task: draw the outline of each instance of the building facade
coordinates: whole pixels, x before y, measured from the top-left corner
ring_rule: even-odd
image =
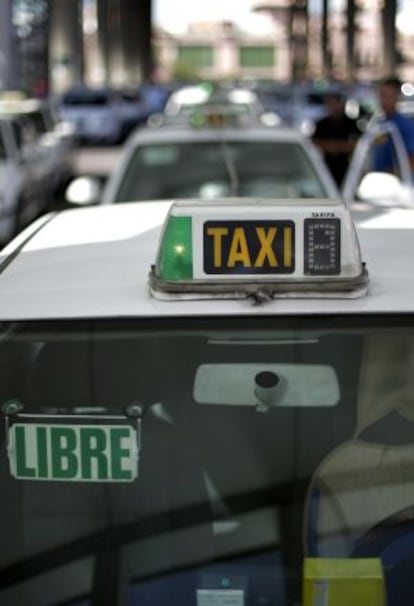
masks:
[[[374,81],[387,73],[383,28],[383,0],[357,0],[354,18],[354,32],[352,40],[352,70],[349,69],[349,38],[347,34],[347,15],[345,10],[330,11],[326,19],[328,71],[322,45],[324,41],[322,13],[307,13],[301,0],[258,0],[252,3],[252,11],[272,17],[272,30],[261,35],[242,31],[232,22],[193,23],[184,35],[176,36],[158,28],[154,29],[153,42],[156,59],[164,78],[187,76],[216,79],[233,78],[267,78],[279,81],[288,81],[300,77],[316,79],[323,78],[342,80]],[[414,25],[412,32],[397,32],[397,73],[402,79],[414,81]],[[299,15],[299,20],[292,19],[292,12]]]

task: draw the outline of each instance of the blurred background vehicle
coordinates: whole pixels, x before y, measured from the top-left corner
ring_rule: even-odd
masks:
[[[298,195],[312,197],[341,196],[354,207],[359,219],[383,213],[385,208],[411,206],[413,193],[407,155],[397,133],[389,129],[382,130],[372,126],[360,137],[341,191],[334,184],[320,152],[307,137],[291,127],[266,128],[259,125],[240,107],[236,112],[232,107],[208,104],[199,104],[197,110],[176,116],[163,118],[156,126],[142,128],[135,132],[114,158],[107,179],[93,177],[89,171],[81,171],[66,192],[65,205],[108,203],[154,198],[203,196],[215,198],[219,196],[294,197]],[[389,136],[392,142],[395,161],[394,174],[373,172],[372,163],[373,147],[378,136]]]
[[[122,139],[125,117],[125,102],[119,103],[115,91],[108,89],[94,89],[87,87],[82,86],[73,88],[63,95],[59,105],[59,112],[61,117],[72,124],[80,141],[85,144],[112,144],[119,143]],[[121,104],[121,111],[118,110]]]
[[[103,203],[111,203],[138,200],[199,197],[204,198],[214,198],[230,196],[268,198],[314,198],[339,197],[339,193],[319,154],[311,142],[292,129],[258,127],[254,120],[247,124],[244,114],[205,112],[201,108],[188,117],[187,126],[168,121],[159,127],[142,129],[132,136],[123,150],[117,165],[109,177],[104,191],[100,192],[99,183],[89,180],[76,180],[67,191],[67,200],[71,203],[97,203],[101,198]],[[241,119],[242,125],[236,124]]]
[[[225,130],[243,131],[246,142],[261,125],[294,129],[302,136],[310,138],[317,120],[325,114],[325,95],[340,89],[346,97],[346,115],[357,120],[363,132],[378,109],[376,84],[384,72],[398,72],[403,82],[401,101],[409,113],[414,92],[412,68],[414,57],[408,44],[411,34],[400,28],[405,7],[396,7],[395,15],[385,12],[379,20],[379,2],[360,3],[355,16],[341,7],[324,5],[320,11],[308,1],[308,12],[294,8],[293,1],[251,0],[245,11],[245,20],[239,20],[244,9],[237,5],[224,19],[212,15],[198,19],[195,14],[205,10],[195,2],[187,15],[179,1],[172,13],[180,14],[183,29],[174,30],[172,21],[160,21],[161,2],[152,2],[152,7],[129,0],[113,0],[116,14],[106,10],[104,0],[88,0],[70,7],[56,0],[46,3],[36,3],[26,0],[5,0],[13,8],[7,33],[14,39],[15,58],[10,53],[10,73],[2,72],[4,91],[19,89],[36,98],[34,111],[26,109],[20,115],[24,153],[39,181],[49,175],[46,195],[48,208],[56,190],[59,209],[71,174],[82,176],[94,174],[102,183],[116,170],[118,158],[124,154],[122,143],[139,128],[144,136],[147,121],[161,129],[188,129],[188,119],[193,120],[192,129],[207,130],[205,120],[217,130],[222,116],[227,113]],[[367,157],[361,179],[372,171]],[[381,6],[381,11],[389,11],[391,3],[387,0]],[[68,148],[77,150],[68,164]],[[68,119],[56,122],[55,111]],[[391,36],[392,26],[398,34],[398,41]],[[202,108],[205,115],[202,119],[196,110]],[[393,177],[401,184],[398,170]],[[379,194],[396,192],[385,188]],[[306,32],[306,38],[301,39],[300,32]],[[187,173],[178,162],[178,170]]]
[[[121,88],[114,90],[115,101],[114,108],[120,119],[121,123],[121,131],[120,140],[124,141],[135,128],[145,123],[151,113],[149,105],[144,96],[139,89],[131,88]]]
[[[327,113],[325,103],[325,94],[329,90],[326,88],[320,88],[312,84],[305,83],[293,86],[292,91],[292,97],[290,105],[290,113],[288,117],[288,122],[292,127],[297,129],[305,136],[309,137],[313,135],[315,129],[315,125],[317,121],[326,116]],[[337,87],[332,88],[336,91]]]
[[[41,213],[49,209],[48,183],[43,172],[38,170],[32,149],[25,146],[24,139],[24,125],[17,119],[11,116],[0,116],[0,243],[4,244]]]
[[[251,118],[270,126],[277,126],[283,122],[280,117],[275,111],[268,111],[265,107],[257,93],[249,88],[244,88],[237,86],[234,87],[229,84],[216,85],[206,82],[202,82],[196,85],[184,86],[172,92],[167,101],[163,113],[169,118],[182,116],[186,117],[197,109],[207,105],[211,107],[216,106],[223,108],[227,106],[229,110],[242,111],[250,115]]]
[[[306,136],[310,137],[314,134],[316,122],[327,115],[325,98],[332,94],[339,94],[346,99],[345,112],[349,118],[357,120],[361,130],[365,130],[369,119],[375,109],[375,93],[373,88],[352,86],[333,82],[325,81],[323,82],[311,82],[294,84],[284,90],[285,98],[283,115],[286,122]]]
[[[46,99],[27,98],[14,93],[9,92],[0,95],[0,116],[10,117],[20,124],[20,130],[21,144],[26,161],[32,164],[33,171],[37,173],[39,180],[45,181],[46,189],[50,203],[59,198],[66,187],[75,174],[75,162],[74,155],[79,143],[73,127],[69,122],[59,119],[52,102]]]
[[[149,115],[164,112],[165,106],[168,98],[174,89],[173,83],[157,83],[150,80],[142,83],[139,89],[140,94],[145,102]]]

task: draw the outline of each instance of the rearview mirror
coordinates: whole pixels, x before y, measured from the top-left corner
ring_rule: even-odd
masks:
[[[161,113],[154,113],[149,116],[147,120],[147,126],[152,128],[156,128],[162,126],[164,122],[165,118],[163,114]]]
[[[193,395],[196,402],[200,404],[246,406],[251,406],[259,410],[266,410],[273,407],[330,407],[338,404],[340,397],[339,385],[335,369],[327,365],[305,364],[276,364],[243,363],[239,364],[204,364],[198,367],[195,377]]]
[[[65,192],[65,199],[67,203],[79,206],[85,206],[98,204],[102,193],[102,187],[100,182],[98,179],[91,177],[78,177],[70,183]]]
[[[384,172],[370,172],[363,177],[358,188],[357,193],[359,199],[366,201],[378,199],[398,199],[401,194],[401,182],[395,175]]]

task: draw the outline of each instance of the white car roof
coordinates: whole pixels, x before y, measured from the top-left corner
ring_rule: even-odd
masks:
[[[151,297],[148,288],[148,273],[155,260],[160,229],[171,202],[141,202],[72,210],[45,216],[27,229],[3,250],[0,256],[0,320],[141,317],[228,315],[276,315],[410,313],[414,312],[414,281],[412,270],[412,261],[414,254],[414,240],[412,230],[406,228],[414,225],[414,211],[402,210],[395,215],[394,226],[388,229],[386,218],[370,219],[359,231],[363,260],[367,263],[370,279],[369,294],[359,299],[279,299],[254,306],[250,300],[160,301]]]

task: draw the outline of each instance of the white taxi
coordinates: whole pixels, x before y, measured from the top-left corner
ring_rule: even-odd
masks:
[[[328,604],[401,605],[413,602],[414,396],[414,280],[411,267],[414,250],[411,210],[392,228],[355,228],[346,205],[337,200],[261,200],[223,199],[128,203],[45,215],[20,234],[0,255],[0,459],[0,527],[3,547],[0,552],[0,604],[116,604],[120,594],[131,603],[186,606]]]
[[[24,144],[24,127],[19,120],[5,116],[0,116],[0,243],[3,245],[11,239],[21,229],[26,226],[42,212],[47,211],[47,183],[38,170],[38,164],[32,156],[27,154]]]
[[[207,198],[218,199],[226,197],[297,198],[340,198],[339,193],[320,155],[312,143],[292,129],[281,127],[277,128],[259,127],[243,114],[233,113],[226,114],[201,112],[194,115],[194,121],[190,124],[166,124],[157,128],[145,128],[132,135],[122,151],[118,162],[111,174],[102,192],[96,180],[82,178],[73,182],[67,192],[67,200],[72,203],[85,204],[99,203],[108,204],[131,201],[180,198]]]

